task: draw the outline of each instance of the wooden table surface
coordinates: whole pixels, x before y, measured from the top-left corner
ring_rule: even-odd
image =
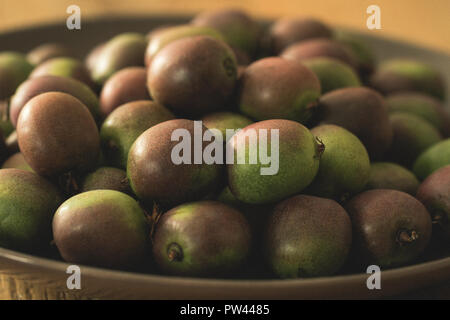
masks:
[[[116,15],[181,14],[193,14],[202,10],[229,7],[243,8],[256,17],[274,18],[284,16],[296,16],[303,15],[317,17],[330,24],[349,27],[367,32],[375,33],[379,36],[400,39],[450,53],[450,20],[448,15],[450,11],[450,0],[435,0],[431,1],[419,0],[347,0],[343,1],[329,0],[278,0],[274,1],[266,0],[221,0],[217,1],[205,0],[136,0],[132,1],[116,0],[39,0],[0,0],[0,32],[10,29],[27,27],[36,24],[59,21],[64,22],[68,15],[65,11],[69,5],[76,4],[81,8],[82,19],[105,15]],[[422,299],[450,299],[450,281],[439,286],[423,289],[397,298]],[[381,8],[381,30],[369,31],[366,26],[367,13],[365,8],[375,3]],[[13,297],[8,293],[0,289],[0,299],[7,299]]]

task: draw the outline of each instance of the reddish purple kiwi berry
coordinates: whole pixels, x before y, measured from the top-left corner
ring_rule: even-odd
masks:
[[[396,190],[379,189],[362,192],[347,203],[346,208],[351,218],[353,227],[353,243],[362,263],[376,264],[382,268],[390,268],[402,266],[413,262],[419,257],[428,245],[431,235],[432,225],[430,215],[422,203],[410,195]]]
[[[432,231],[436,230],[437,235],[441,237],[450,243],[450,164],[434,172],[423,181],[419,188],[416,196],[426,207],[431,215],[434,227]]]
[[[191,23],[197,26],[203,26],[210,27],[220,32],[225,37],[225,42],[233,48],[246,53],[250,56],[254,55],[259,41],[260,31],[260,27],[257,22],[252,19],[248,14],[241,10],[235,9],[221,9],[216,11],[203,12],[199,14],[193,19]]]
[[[273,272],[278,276],[282,278],[329,276],[339,271],[346,260],[352,243],[352,230],[350,218],[344,209],[334,200],[304,195],[298,195],[283,201],[275,207],[269,219],[266,243],[266,253],[269,264]]]
[[[153,237],[153,251],[156,263],[163,272],[175,275],[192,276],[213,276],[217,277],[224,276],[242,266],[250,251],[251,235],[249,224],[241,213],[235,209],[217,201],[201,201],[180,205],[163,214],[157,223]]]
[[[283,50],[292,44],[315,38],[331,38],[333,34],[332,29],[320,21],[312,18],[284,18],[276,21],[271,27],[269,31],[269,38],[271,50],[273,53],[278,54]]]
[[[297,62],[291,61],[277,57],[272,57],[259,60],[246,68],[239,79],[239,84],[238,103],[241,112],[249,117],[257,120],[278,119],[283,119],[294,120],[304,123],[308,121],[312,114],[312,107],[315,106],[321,91],[320,83],[316,75],[308,68]]]
[[[389,119],[388,110],[384,100],[382,96],[374,90],[363,87],[358,88],[345,88],[332,91],[322,96],[319,100],[317,111],[317,116],[321,123],[338,125],[348,130],[357,136],[365,146],[372,159],[380,159],[389,148],[392,142],[393,132]]]
[[[357,64],[352,52],[342,44],[333,39],[314,39],[293,44],[282,51],[280,56],[284,58],[296,61],[300,61],[311,58],[318,57],[329,57],[343,62],[356,70]]]
[[[136,201],[126,194],[112,190],[95,190],[76,195],[63,203],[56,212],[53,219],[53,234],[55,243],[63,259],[69,263],[84,264],[102,267],[125,269],[137,267],[146,261],[149,250],[150,238],[150,229],[144,212]]]
[[[169,108],[177,114],[194,116],[216,111],[222,108],[226,105],[234,91],[237,75],[237,68],[236,59],[233,52],[225,43],[206,36],[196,36],[180,39],[172,42],[159,51],[153,59],[148,72],[148,88],[152,97],[158,102]]]
[[[37,174],[51,177],[70,172],[83,172],[92,169],[97,162],[100,149],[100,140],[98,130],[94,120],[86,106],[73,96],[59,92],[47,92],[33,98],[24,107],[18,119],[17,127],[18,143],[26,161]]]
[[[89,110],[94,118],[94,119],[98,119],[99,115],[99,102],[95,93],[87,86],[83,83],[75,79],[64,77],[49,75],[30,79],[21,84],[14,95],[11,100],[9,111],[9,116],[12,123],[15,127],[17,124],[17,120],[22,109],[29,100],[38,95],[47,92],[63,92],[71,95],[80,100]]]
[[[114,74],[105,82],[100,95],[100,109],[103,116],[107,116],[115,109],[119,106],[131,101],[144,100],[150,100],[150,96],[148,92],[146,84],[147,74],[145,67],[129,67],[121,70]]]
[[[160,123],[148,129],[137,138],[130,150],[128,156],[127,174],[134,192],[144,203],[155,201],[164,208],[172,207],[181,203],[188,201],[198,200],[207,195],[213,190],[221,188],[222,169],[221,165],[216,163],[208,164],[201,160],[201,164],[196,164],[194,145],[196,139],[201,138],[208,129],[202,125],[190,120],[176,119]],[[176,139],[172,139],[175,130],[184,134]],[[199,146],[203,151],[209,143],[203,140]],[[181,150],[179,146],[185,146],[192,151]]]

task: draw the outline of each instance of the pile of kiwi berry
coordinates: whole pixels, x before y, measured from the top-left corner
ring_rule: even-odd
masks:
[[[82,61],[72,56],[69,46],[47,42],[25,54],[7,51],[0,54],[0,247],[79,264],[130,271],[198,277],[241,278],[304,278],[364,271],[368,265],[378,265],[382,270],[421,262],[430,250],[450,248],[450,112],[444,106],[446,85],[438,71],[425,63],[406,57],[378,62],[363,39],[335,29],[313,18],[282,18],[266,28],[243,11],[222,10],[197,14],[188,24],[162,26],[146,34],[122,33],[97,45]],[[175,129],[195,135],[197,121],[201,121],[200,135],[240,129],[228,142],[223,141],[223,154],[243,149],[248,161],[250,150],[258,147],[264,131],[277,130],[278,171],[274,174],[262,175],[260,170],[268,165],[259,157],[255,163],[194,162],[175,164],[171,156],[178,142],[173,139]],[[245,140],[246,132],[257,132],[257,140]],[[194,158],[194,152],[183,157]]]

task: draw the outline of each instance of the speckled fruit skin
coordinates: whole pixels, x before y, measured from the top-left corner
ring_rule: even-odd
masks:
[[[416,177],[412,172],[405,168],[399,165],[394,163],[384,162],[376,162],[371,164],[371,172],[369,180],[366,186],[366,190],[377,189],[392,189],[404,192],[414,196],[416,193],[420,183]]]
[[[310,18],[284,18],[276,21],[271,27],[269,31],[270,47],[273,53],[277,54],[290,45],[315,38],[331,38],[333,34],[332,30],[326,25],[320,21]]]
[[[421,153],[414,163],[413,170],[417,177],[422,180],[440,168],[450,164],[450,138],[445,140],[441,141],[434,144]]]
[[[301,62],[313,71],[319,79],[321,86],[322,94],[338,89],[348,87],[357,87],[362,86],[358,76],[352,68],[345,64],[335,59],[323,57],[315,57],[317,58],[306,59]]]
[[[296,122],[288,120],[267,120],[252,124],[244,128],[228,141],[227,147],[234,152],[234,164],[227,164],[228,180],[230,190],[237,199],[246,203],[256,204],[276,202],[300,192],[312,182],[318,170],[320,154],[319,147],[315,139],[306,127]],[[274,175],[261,175],[260,169],[269,166],[261,164],[259,157],[256,164],[249,164],[249,150],[259,147],[254,145],[250,147],[248,143],[241,145],[246,133],[255,130],[258,135],[257,142],[259,146],[260,129],[267,129],[267,151],[271,151],[271,129],[279,129],[279,171]],[[245,151],[245,164],[237,164],[237,153],[242,147]]]
[[[43,178],[34,173],[29,172],[17,169],[0,169],[0,219],[2,222],[0,225],[0,247],[35,253],[49,246],[51,238],[51,228],[52,218],[54,213],[63,200],[57,189],[51,184]]]
[[[126,103],[139,100],[151,100],[150,96],[148,92],[146,83],[147,75],[146,69],[143,67],[129,67],[121,70],[114,74],[105,82],[100,95],[100,109],[103,116],[107,116],[116,108]]]
[[[224,37],[226,42],[232,47],[245,52],[251,56],[255,54],[259,40],[260,32],[261,32],[259,24],[243,11],[236,9],[221,9],[219,10],[203,12],[195,16],[191,23],[198,26],[204,26],[213,28],[219,31]]]
[[[283,58],[301,62],[303,60],[315,57],[328,57],[336,59],[350,66],[356,70],[357,64],[352,52],[342,44],[332,39],[311,39],[313,40],[304,41],[299,43],[295,43],[289,46],[279,54]]]
[[[444,137],[450,137],[450,113],[447,111],[439,100],[430,96],[421,93],[413,92],[404,92],[402,93],[395,93],[386,97],[386,103],[390,113],[399,112],[405,112],[413,114],[426,120],[438,129]]]
[[[36,78],[30,79],[20,85],[11,100],[9,112],[10,119],[13,125],[17,126],[17,120],[21,111],[27,102],[37,95],[47,92],[63,92],[71,95],[80,100],[89,110],[94,118],[94,119],[98,119],[99,115],[99,100],[93,91],[87,86],[81,82],[71,78],[70,78],[49,75]]]
[[[5,51],[0,52],[0,89],[2,89],[0,92],[0,100],[6,99],[12,95],[16,89],[22,82],[26,80],[33,68],[33,67],[26,59],[25,55],[17,52]]]
[[[394,162],[401,164],[407,167],[411,167],[414,162],[421,153],[431,146],[440,141],[442,137],[438,130],[425,120],[417,116],[408,113],[398,112],[390,115],[390,121],[394,132],[393,139],[390,150],[386,155],[386,157]]]
[[[92,70],[92,79],[98,84],[102,84],[114,73],[124,68],[132,66],[144,66],[144,57],[147,44],[147,40],[144,35],[137,33],[124,33],[116,36],[109,40],[100,51],[95,59],[95,64]]]
[[[442,77],[437,70],[432,67],[421,62],[409,59],[393,59],[385,61],[379,65],[377,70],[371,79],[371,85],[383,94],[391,94],[396,92],[413,91],[421,92],[435,97],[441,100],[445,100],[445,85]]]
[[[88,109],[77,99],[70,95],[59,92],[48,92],[32,98],[24,107],[18,119],[17,130],[19,147],[26,161],[36,173],[45,176],[56,176],[68,172],[84,172],[95,166],[99,155],[100,147],[100,139],[97,127]]]
[[[353,198],[345,207],[351,218],[353,227],[353,242],[356,246],[358,252],[365,263],[375,264],[383,268],[391,268],[405,265],[414,261],[426,248],[430,239],[432,226],[430,216],[426,209],[417,199],[406,193],[394,190],[379,189],[366,191]],[[414,230],[419,237],[411,243],[399,243],[397,239],[400,231],[410,231]]]
[[[304,195],[299,195],[283,201],[275,207],[268,222],[268,226],[266,248],[268,261],[273,272],[281,278],[285,278],[329,276],[337,272],[345,262],[352,243],[352,229],[350,219],[345,210],[334,200]]]
[[[122,192],[122,193],[131,194],[131,189],[125,171],[117,168],[109,167],[101,167],[85,176],[82,181],[81,188],[81,192],[85,192],[95,190],[114,190]]]
[[[32,50],[27,53],[27,59],[31,64],[36,66],[44,62],[53,58],[62,57],[71,57],[72,55],[71,49],[62,44],[58,43],[44,43],[32,49]]]
[[[365,147],[358,138],[349,131],[341,127],[334,125],[321,125],[311,129],[311,133],[326,147],[320,159],[319,170],[313,182],[308,188],[307,192],[318,196],[330,198],[343,202],[351,196],[363,190],[370,176],[370,163],[368,154]]]
[[[213,189],[221,189],[222,168],[221,164],[194,164],[194,121],[182,119],[175,119],[160,123],[148,129],[138,137],[130,149],[128,157],[127,174],[134,192],[143,202],[155,201],[164,208],[169,208],[184,202],[198,200],[210,193]],[[172,149],[182,141],[171,141],[172,132],[177,129],[186,129],[191,135],[191,164],[184,163],[177,165],[172,161]],[[202,149],[203,151],[210,142],[203,142]],[[202,126],[202,136],[206,128]]]
[[[181,205],[163,214],[157,224],[153,238],[153,251],[155,260],[163,272],[176,275],[191,276],[224,276],[242,265],[249,253],[251,242],[251,233],[249,225],[243,215],[235,209],[217,201],[201,201]],[[170,258],[173,247],[177,252],[175,257]]]
[[[310,106],[316,102],[320,95],[321,90],[319,79],[311,70],[299,63],[287,60],[277,57],[272,57],[259,60],[246,68],[241,76],[239,80],[238,99],[239,108],[242,113],[256,120],[279,119],[284,119],[295,120],[304,123],[311,117],[311,110]]]
[[[155,102],[146,100],[134,101],[123,105],[114,110],[105,120],[102,125],[100,132],[102,146],[107,162],[120,168],[126,169],[128,158],[128,153],[135,140],[147,129],[157,124],[174,118],[173,114],[163,106]]]
[[[62,57],[57,57],[48,60],[37,66],[30,74],[29,78],[33,78],[42,76],[47,75],[51,75],[64,77],[73,78],[85,84],[91,88],[96,88],[87,69],[82,62],[74,58]]]
[[[158,52],[170,43],[179,39],[196,36],[208,36],[213,38],[219,40],[225,41],[221,33],[214,29],[209,27],[204,26],[186,25],[182,25],[178,26],[171,26],[156,30],[152,34],[149,41],[148,45],[146,49],[145,58],[145,64],[148,69],[153,59]]]
[[[372,159],[380,159],[392,144],[393,132],[389,119],[388,111],[384,100],[382,96],[374,90],[364,87],[359,88],[346,88],[335,90],[324,95],[320,98],[317,110],[317,114],[321,124],[332,124],[340,126],[348,130],[357,136],[365,146]]]
[[[233,52],[225,43],[206,36],[196,36],[176,40],[164,47],[154,58],[148,71],[147,83],[149,91],[154,100],[169,108],[177,114],[193,116],[217,111],[224,107],[233,93],[235,87],[237,74],[237,63]]]
[[[417,193],[416,198],[423,203],[428,210],[434,222],[433,228],[433,232],[436,231],[437,235],[441,237],[450,243],[450,165],[443,167],[436,171],[425,179],[420,186]]]
[[[19,169],[31,172],[34,172],[32,168],[27,164],[24,158],[22,153],[19,152],[14,154],[7,159],[3,164],[1,168],[4,169],[12,168]]]
[[[224,142],[226,137],[226,129],[232,129],[234,130],[241,129],[253,123],[253,121],[246,117],[240,114],[231,112],[218,112],[216,113],[212,113],[207,115],[202,118],[203,125],[209,129],[217,129],[221,132]]]
[[[53,234],[55,243],[63,259],[69,263],[84,264],[112,268],[128,268],[135,267],[146,260],[149,251],[150,229],[144,212],[133,198],[120,192],[111,190],[96,190],[79,194],[65,201],[56,212],[53,219]]]

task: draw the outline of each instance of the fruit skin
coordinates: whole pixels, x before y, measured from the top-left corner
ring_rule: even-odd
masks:
[[[33,67],[26,59],[25,55],[17,52],[8,51],[0,52],[0,81],[1,87],[0,96],[0,100],[6,99],[12,95],[17,87],[28,77],[33,68]]]
[[[301,62],[303,60],[318,57],[327,57],[336,59],[348,65],[356,70],[357,64],[355,58],[350,50],[336,40],[330,39],[313,39],[310,40],[292,44],[283,50],[279,55],[283,58]]]
[[[422,253],[429,243],[432,228],[430,216],[426,209],[417,199],[406,193],[395,190],[378,189],[363,192],[349,201],[345,207],[351,218],[353,227],[353,242],[356,246],[356,250],[364,263],[376,264],[382,268],[391,268],[405,265],[412,262]],[[410,242],[399,239],[402,230],[408,234]],[[414,239],[413,230],[418,238]]]
[[[241,266],[249,254],[251,243],[251,233],[249,225],[243,215],[235,209],[217,201],[199,201],[178,206],[163,214],[157,223],[153,237],[153,252],[156,262],[164,273],[187,276],[224,276]]]
[[[10,154],[10,155],[15,153],[20,152],[17,139],[17,132],[14,130],[7,138],[6,136],[5,142],[7,149],[7,153]]]
[[[438,129],[444,137],[450,137],[450,114],[444,107],[440,101],[430,96],[421,93],[413,92],[402,92],[400,93],[395,93],[386,97],[386,103],[390,113],[399,112],[405,112],[413,114],[426,120]]]
[[[51,177],[72,171],[76,173],[87,171],[95,165],[99,155],[100,147],[100,139],[97,127],[88,109],[77,99],[70,95],[59,92],[47,92],[33,98],[24,107],[19,117],[17,125],[17,132],[19,147],[26,161],[35,172],[41,175]]]
[[[420,183],[416,177],[412,172],[405,168],[399,165],[394,163],[384,162],[377,162],[371,164],[371,172],[369,180],[366,186],[366,190],[377,189],[392,189],[404,192],[414,196],[415,195]]]
[[[224,43],[207,36],[196,36],[176,40],[163,48],[154,58],[148,71],[147,83],[150,94],[155,100],[172,110],[177,114],[194,116],[216,111],[224,107],[231,97],[236,83],[237,71],[237,64],[233,51]]]
[[[10,120],[15,128],[17,125],[17,120],[21,111],[29,100],[38,95],[47,92],[63,92],[71,95],[80,100],[89,110],[94,118],[95,119],[99,119],[99,102],[97,97],[91,89],[83,83],[75,79],[49,75],[30,79],[20,85],[11,100],[9,112]]]
[[[103,116],[107,116],[118,107],[126,103],[139,100],[149,100],[151,99],[146,86],[147,73],[145,67],[129,67],[121,70],[114,74],[105,82],[100,95],[100,109]]]
[[[161,50],[170,43],[179,39],[196,36],[208,36],[218,40],[225,41],[221,33],[214,29],[206,26],[184,25],[174,26],[165,27],[162,29],[156,30],[152,34],[149,41],[145,54],[145,64],[147,68],[150,66],[152,60],[160,50]]]
[[[410,167],[421,153],[442,139],[442,137],[438,130],[425,120],[409,113],[402,113],[398,112],[390,115],[390,121],[394,132],[393,139],[390,150],[387,154],[386,157],[394,162],[404,165],[406,167]],[[417,173],[418,178],[422,178]]]
[[[440,168],[450,164],[450,138],[434,144],[421,153],[414,163],[413,170],[417,177],[422,180]]]
[[[348,87],[357,87],[362,86],[358,76],[352,68],[345,64],[335,59],[323,57],[310,58],[302,61],[302,63],[309,68],[316,74],[320,81],[322,92],[322,94],[329,92],[336,89]]]
[[[276,54],[280,53],[284,49],[293,44],[296,43],[315,38],[332,38],[333,32],[330,27],[318,20],[310,18],[284,18],[276,21],[271,27],[269,31],[269,39],[271,51]]]
[[[163,208],[170,208],[181,203],[200,199],[208,194],[213,190],[221,188],[222,168],[221,164],[208,164],[204,162],[200,164],[194,164],[194,140],[198,133],[194,131],[195,126],[194,121],[182,119],[175,119],[160,123],[148,129],[137,138],[130,150],[128,156],[127,173],[132,189],[139,199],[146,203],[153,200]],[[184,138],[171,142],[171,137],[175,129],[186,129],[191,138],[190,142],[191,152],[190,163],[175,164],[172,159],[172,154],[174,147],[181,143]],[[203,135],[207,129],[202,125],[198,131]],[[203,151],[210,142],[202,142]]]
[[[226,129],[232,129],[234,130],[241,129],[253,123],[253,121],[246,117],[240,114],[231,112],[218,112],[216,113],[212,113],[207,115],[202,118],[203,125],[209,129],[217,129],[221,132],[224,142],[226,142]]]
[[[308,129],[299,123],[288,120],[267,120],[252,124],[242,129],[229,141],[227,147],[234,152],[234,160],[232,164],[227,163],[228,183],[231,191],[238,200],[251,204],[258,204],[275,202],[300,192],[312,182],[319,168],[320,149],[314,137]],[[262,175],[261,169],[270,167],[267,165],[262,165],[259,156],[256,164],[250,164],[250,150],[260,150],[260,137],[262,130],[267,130],[267,152],[272,149],[271,144],[278,142],[272,140],[272,129],[278,130],[279,140],[278,147],[275,145],[279,155],[278,164],[278,172],[272,175],[268,174]],[[253,132],[258,135],[258,139],[248,139],[251,146],[247,143],[243,144],[246,134]],[[245,150],[245,163],[238,163],[238,150]],[[271,159],[273,164],[278,159]],[[276,169],[274,164],[271,169]],[[254,142],[258,143],[255,147]]]
[[[368,154],[366,149],[359,139],[349,131],[344,128],[334,125],[321,125],[311,129],[311,133],[324,145],[324,151],[320,158],[319,170],[314,180],[308,188],[307,193],[323,197],[335,199],[342,202],[346,201],[350,196],[363,190],[370,176],[370,163]]]
[[[76,195],[63,203],[57,210],[53,219],[53,234],[55,243],[63,259],[69,263],[84,264],[102,267],[115,268],[131,268],[139,265],[145,260],[149,250],[149,240],[150,229],[143,210],[135,200],[126,194],[112,190],[95,190]]]
[[[48,60],[42,63],[35,68],[30,74],[29,78],[33,78],[46,75],[51,75],[64,77],[73,78],[85,84],[94,90],[95,86],[90,76],[89,72],[82,62],[74,58],[62,57],[57,57]]]
[[[22,153],[19,152],[14,154],[7,159],[3,164],[1,168],[4,169],[12,168],[19,169],[31,172],[34,172],[32,168],[27,164],[24,158]]]
[[[62,57],[71,57],[72,53],[70,49],[64,45],[59,43],[44,43],[34,48],[28,52],[26,58],[31,64],[36,66],[44,62],[53,58]]]
[[[450,242],[450,165],[443,167],[436,171],[425,179],[420,186],[417,192],[416,198],[423,203],[428,210],[434,223],[433,226],[433,233],[435,230],[437,234],[448,242]]]
[[[0,169],[0,219],[2,222],[0,226],[0,247],[33,253],[37,253],[46,248],[50,245],[51,237],[51,226],[53,214],[63,200],[58,190],[51,184],[43,178],[34,173],[17,169]]]
[[[115,109],[104,121],[100,130],[100,134],[103,150],[107,160],[111,165],[126,169],[128,158],[128,153],[132,145],[139,136],[147,129],[157,124],[174,118],[173,114],[163,106],[155,102],[146,100],[140,100],[127,103]]]
[[[82,182],[81,192],[85,192],[95,190],[114,190],[122,192],[122,193],[131,194],[131,189],[125,171],[123,170],[111,167],[101,167],[85,176]]]
[[[320,95],[321,90],[319,80],[315,74],[308,68],[298,63],[277,57],[272,57],[256,61],[245,69],[239,80],[238,97],[239,108],[242,113],[256,120],[281,119],[295,120],[304,123],[311,117],[311,111],[310,106],[316,102]]]
[[[147,41],[144,35],[137,33],[122,33],[109,40],[100,51],[95,59],[96,62],[92,70],[92,79],[98,84],[102,84],[114,73],[124,68],[132,66],[144,66],[144,57],[147,44]]]
[[[214,28],[222,34],[226,43],[232,47],[244,52],[252,56],[254,55],[258,45],[260,33],[260,27],[257,22],[252,19],[247,13],[237,9],[219,9],[219,10],[203,12],[195,16],[191,23],[197,26],[204,26]]]
[[[363,38],[357,36],[346,32],[341,30],[336,32],[335,37],[338,42],[341,43],[351,51],[356,60],[357,66],[358,71],[360,76],[364,83],[366,83],[373,72],[375,70],[376,60],[371,47],[370,48]]]
[[[371,85],[383,94],[391,94],[396,92],[415,91],[431,95],[441,100],[445,100],[445,85],[442,77],[437,70],[430,66],[418,61],[410,59],[394,59],[385,61],[379,65],[377,70],[371,79]]]
[[[297,195],[282,202],[275,207],[268,223],[266,250],[269,263],[274,273],[281,278],[311,277],[326,276],[334,274],[342,267],[349,253],[352,241],[352,228],[349,216],[344,209],[334,200],[304,195]]]
[[[379,93],[369,88],[361,87],[359,88],[346,88],[335,90],[324,95],[319,100],[318,106],[316,109],[316,117],[319,119],[321,124],[334,124],[342,127],[348,130],[357,136],[365,146],[371,158],[376,159],[382,158],[383,154],[387,151],[392,142],[393,132],[389,119],[388,111],[383,97]]]
[[[96,65],[101,52],[105,46],[106,42],[101,42],[91,49],[87,55],[84,61],[84,63],[86,67],[89,71],[91,75]]]

